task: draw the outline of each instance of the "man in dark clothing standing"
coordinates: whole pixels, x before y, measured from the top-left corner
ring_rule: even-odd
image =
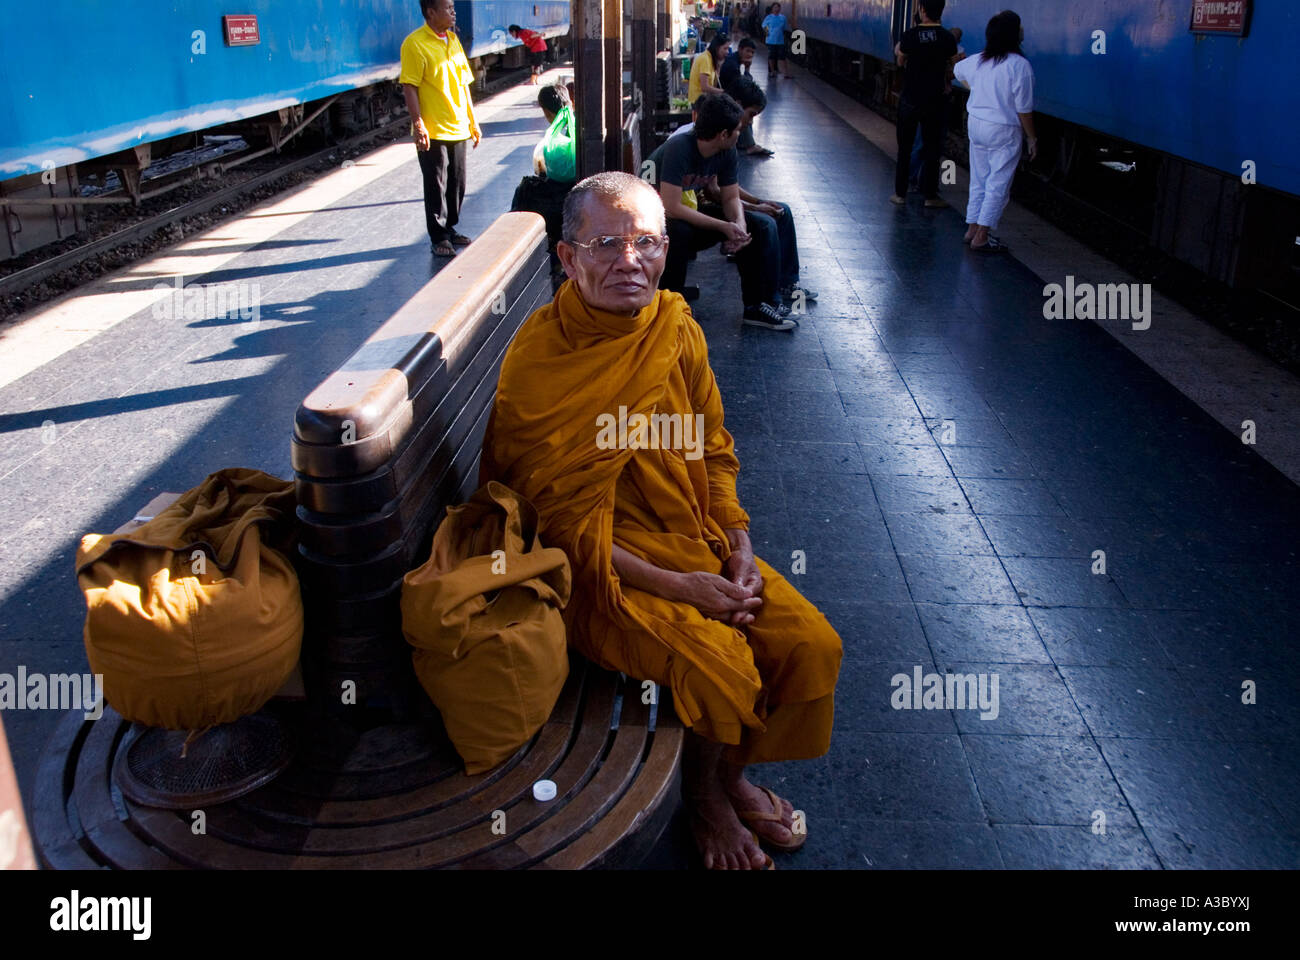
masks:
[[[957,55],[957,40],[939,23],[947,0],[920,0],[921,23],[905,32],[894,50],[904,71],[904,84],[899,106],[897,129],[898,154],[894,195],[889,199],[896,204],[903,204],[907,193],[911,152],[919,125],[922,138],[922,162],[921,185],[926,207],[945,207],[949,204],[938,196],[939,167],[948,75],[953,58]]]

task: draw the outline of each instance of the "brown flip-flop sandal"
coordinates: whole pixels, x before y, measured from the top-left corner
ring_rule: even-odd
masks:
[[[773,812],[755,811],[737,812],[737,816],[743,823],[752,828],[755,823],[762,822],[775,822],[780,823],[784,826],[780,799],[770,788],[760,787],[767,795],[773,807]],[[789,844],[781,844],[769,839],[761,838],[756,834],[756,840],[769,845],[773,848],[785,852],[794,852],[801,848],[807,840],[807,833],[796,834],[791,831],[794,838]]]
[[[467,246],[472,243],[472,239],[462,234],[454,233],[450,237],[451,243],[456,246]]]
[[[446,258],[450,258],[456,256],[456,251],[453,246],[449,241],[445,240],[433,245],[432,251],[435,256]]]

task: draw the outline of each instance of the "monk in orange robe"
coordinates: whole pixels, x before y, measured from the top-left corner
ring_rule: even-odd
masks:
[[[572,563],[575,591],[565,614],[570,643],[599,665],[668,687],[688,735],[683,784],[694,835],[707,868],[759,869],[772,866],[758,841],[779,850],[798,849],[809,832],[791,804],[745,778],[748,763],[815,758],[829,750],[835,688],[842,651],[840,638],[822,614],[771,567],[754,556],[735,484],[739,469],[702,331],[679,294],[657,290],[667,244],[664,210],[655,190],[634,176],[607,171],[576,184],[566,201],[559,255],[568,277],[553,301],[526,320],[506,354],[483,451],[482,480],[498,479],[529,499],[539,510],[543,542],[564,548]]]

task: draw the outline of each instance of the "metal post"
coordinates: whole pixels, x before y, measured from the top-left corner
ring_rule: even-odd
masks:
[[[623,125],[623,17],[622,0],[604,0],[604,62],[605,168],[609,170],[621,170],[623,166],[622,129]]]
[[[574,0],[572,5],[573,21],[572,27],[574,43],[575,92],[578,133],[577,163],[579,179],[591,176],[605,168],[605,141],[606,137],[605,104],[603,93],[603,22],[604,0]]]
[[[656,43],[655,20],[657,0],[632,0],[633,8],[632,40],[633,46],[633,79],[636,86],[641,90],[643,109],[640,126],[641,156],[646,157],[654,148],[654,116],[657,105]]]

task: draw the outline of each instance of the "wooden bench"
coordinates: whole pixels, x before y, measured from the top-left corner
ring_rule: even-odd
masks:
[[[401,577],[428,557],[432,533],[448,505],[463,501],[477,486],[478,457],[504,352],[524,318],[551,297],[546,240],[540,216],[507,213],[426,285],[305,400],[296,415],[292,449],[301,525],[298,565],[308,617],[303,656],[306,701],[268,705],[292,729],[297,749],[292,766],[272,782],[238,799],[205,809],[206,834],[194,834],[192,811],[157,809],[136,804],[113,789],[113,763],[131,739],[130,726],[108,707],[96,723],[74,713],[60,726],[42,760],[36,792],[35,831],[45,864],[58,868],[590,867],[634,865],[654,846],[676,808],[684,732],[668,705],[643,703],[642,686],[572,656],[570,677],[548,722],[512,759],[486,774],[468,777],[414,676],[399,620]],[[556,800],[536,802],[531,787],[540,778],[556,782]]]

